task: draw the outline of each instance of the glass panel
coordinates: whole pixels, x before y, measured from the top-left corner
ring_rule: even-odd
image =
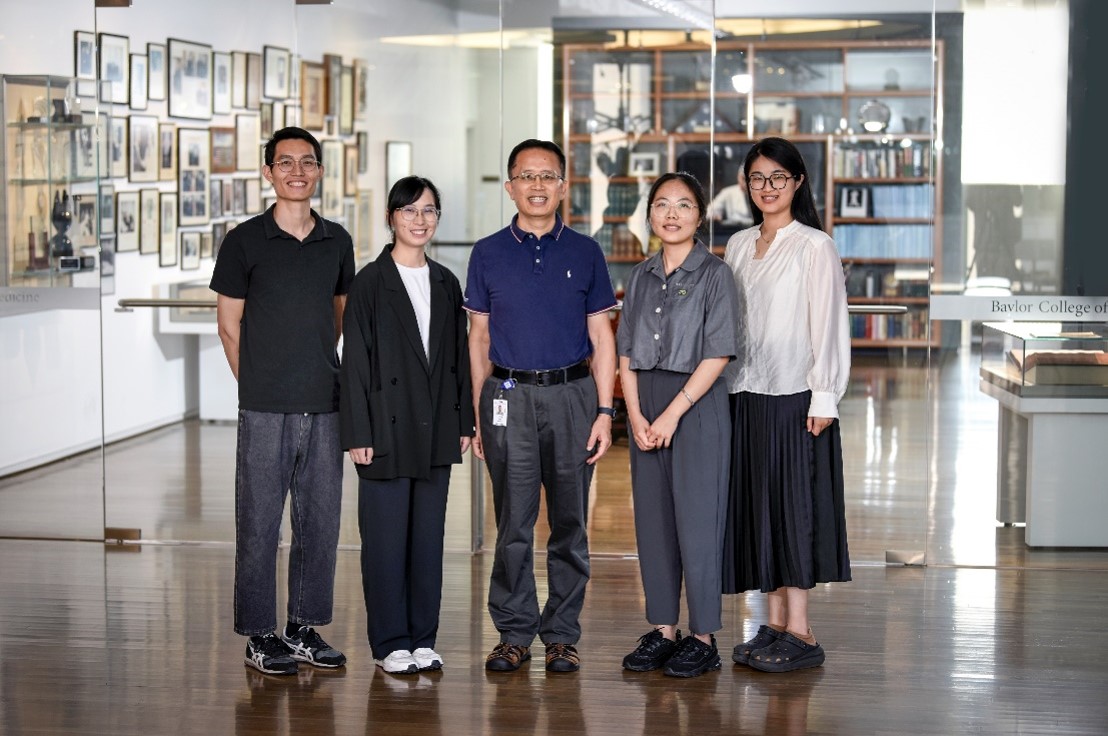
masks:
[[[843,89],[843,49],[806,49],[798,48],[776,49],[756,48],[754,55],[753,85],[756,92],[762,93],[777,92],[802,93],[841,93]]]

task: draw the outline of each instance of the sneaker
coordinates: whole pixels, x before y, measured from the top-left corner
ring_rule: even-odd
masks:
[[[274,675],[291,675],[296,673],[298,668],[297,663],[289,649],[274,633],[251,636],[247,643],[244,663],[263,673]]]
[[[295,660],[302,661],[317,667],[330,668],[337,668],[343,666],[346,662],[346,657],[341,653],[326,643],[315,629],[309,626],[300,626],[297,632],[291,636],[283,634],[281,638],[284,643],[291,651],[291,655]]]
[[[518,670],[522,663],[530,659],[530,648],[526,646],[516,645],[500,642],[486,658],[485,669],[493,671],[513,671]]]
[[[443,668],[443,659],[437,652],[430,648],[422,647],[412,651],[412,656],[416,662],[419,671],[424,671],[437,670]]]
[[[709,671],[721,669],[721,661],[713,634],[710,645],[703,642],[693,636],[683,638],[672,657],[668,660],[663,671],[665,675],[676,677],[696,677]]]
[[[376,665],[382,668],[384,672],[392,674],[413,674],[417,672],[419,667],[416,661],[409,650],[395,650],[382,659],[374,659]]]
[[[559,643],[551,643],[546,645],[545,667],[547,671],[556,672],[574,672],[580,669],[580,659],[576,648],[571,645]]]
[[[639,646],[623,659],[623,667],[628,670],[639,672],[643,672],[655,670],[663,666],[677,650],[681,639],[681,632],[677,631],[675,640],[667,640],[659,629],[655,629],[639,638]]]

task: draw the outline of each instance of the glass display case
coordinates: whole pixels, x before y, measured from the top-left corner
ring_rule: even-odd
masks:
[[[1108,324],[1103,323],[1005,322],[1006,323],[983,323],[981,378],[1020,397],[1062,397],[1083,398],[1108,397]]]

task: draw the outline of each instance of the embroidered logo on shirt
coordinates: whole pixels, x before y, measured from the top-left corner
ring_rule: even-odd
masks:
[[[687,296],[689,291],[685,288],[679,288],[676,292],[676,296],[680,297]]]
[[[572,277],[571,274],[571,270],[567,270],[566,274],[567,278],[568,279]]]

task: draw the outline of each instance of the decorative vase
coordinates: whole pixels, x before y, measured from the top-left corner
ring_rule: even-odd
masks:
[[[57,231],[51,241],[51,254],[54,258],[73,255],[73,249],[72,242],[67,234],[73,218],[72,211],[72,201],[66,191],[55,192],[55,198],[51,215],[51,222]]]

